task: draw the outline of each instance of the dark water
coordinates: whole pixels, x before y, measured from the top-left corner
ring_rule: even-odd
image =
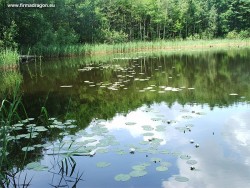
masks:
[[[35,150],[27,152],[29,157],[24,166],[24,170],[20,172],[19,182],[24,181],[25,174],[31,181],[31,187],[46,187],[61,186],[72,187],[76,182],[78,187],[209,187],[250,187],[250,181],[250,83],[250,49],[235,50],[166,55],[158,54],[120,54],[115,57],[102,57],[98,60],[92,59],[68,59],[39,62],[23,66],[21,70],[24,77],[22,88],[24,94],[23,101],[29,116],[36,119],[41,113],[41,107],[45,106],[51,119],[48,125],[44,125],[47,131],[38,131],[38,136],[31,139],[23,139],[18,147],[13,145],[16,150],[9,153],[14,164],[18,162],[14,156],[23,156],[25,152],[21,148],[34,145]],[[25,165],[35,161],[43,165],[42,169],[30,167]],[[118,174],[125,174],[125,181],[117,181]],[[98,167],[100,162],[105,162],[106,167]],[[82,179],[77,181],[80,174]]]

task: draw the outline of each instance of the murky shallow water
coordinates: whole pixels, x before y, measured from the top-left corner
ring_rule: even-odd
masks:
[[[246,187],[250,186],[249,154],[250,114],[249,102],[250,98],[250,50],[239,50],[226,52],[204,52],[185,55],[170,55],[162,56],[140,54],[130,58],[122,54],[114,59],[104,60],[97,62],[91,61],[86,65],[78,65],[78,61],[83,62],[88,60],[81,60],[58,62],[37,63],[23,67],[24,83],[23,87],[24,93],[23,99],[30,117],[37,117],[40,113],[41,107],[45,105],[50,117],[56,117],[50,120],[49,126],[41,127],[34,131],[38,134],[31,140],[23,138],[17,153],[12,151],[9,156],[24,155],[21,148],[35,145],[33,150],[28,152],[29,159],[25,163],[29,163],[20,174],[20,183],[24,180],[25,174],[31,181],[31,187],[67,186],[72,187],[77,181],[77,187],[241,187]],[[32,121],[21,125],[24,129]]]

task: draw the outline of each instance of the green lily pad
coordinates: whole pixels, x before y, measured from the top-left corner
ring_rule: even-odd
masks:
[[[175,179],[176,181],[181,182],[185,182],[189,181],[189,179],[185,177],[181,176],[176,176]]]
[[[43,132],[49,130],[43,126],[37,126],[36,128],[35,126],[35,131],[39,132]]]
[[[108,153],[108,149],[102,148],[97,150],[96,149],[96,153]]]
[[[17,124],[12,125],[15,127],[21,127],[25,124],[21,123],[17,123]]]
[[[120,174],[116,175],[114,179],[117,181],[127,181],[132,177],[130,175],[126,174]]]
[[[120,155],[124,155],[128,153],[123,150],[119,150],[115,152]]]
[[[27,170],[28,169],[33,169],[40,166],[40,163],[38,162],[32,162],[26,165]]]
[[[84,143],[86,144],[93,143],[97,141],[96,139],[87,139],[89,140],[85,140]]]
[[[23,138],[24,138],[28,135],[24,134],[19,134],[21,135],[17,135],[16,138],[17,140]]]
[[[77,127],[77,125],[70,125],[65,128],[67,128],[72,129]]]
[[[128,174],[132,177],[141,177],[146,175],[148,173],[146,171],[140,170],[135,170],[133,171],[132,171]]]
[[[27,146],[29,147],[24,147],[23,146],[22,151],[33,151],[35,148],[31,146]]]
[[[169,169],[165,166],[158,166],[157,168],[156,166],[156,171],[167,171]]]
[[[112,163],[103,162],[99,162],[95,165],[100,168],[104,168],[110,166],[111,164]]]
[[[163,154],[169,154],[171,153],[167,150],[161,150],[160,153]]]
[[[24,128],[20,127],[13,127],[13,130],[18,131],[18,130],[22,130]]]
[[[47,171],[49,168],[47,166],[41,165],[37,167],[32,170],[39,171]]]
[[[141,127],[143,128],[143,130],[147,131],[151,131],[155,129],[153,128],[149,125],[145,125]]]
[[[147,132],[142,134],[144,135],[142,136],[153,136],[154,134],[155,133]]]
[[[133,122],[127,122],[124,124],[129,125],[135,125],[137,123]]]
[[[157,125],[155,131],[159,132],[163,132],[166,131],[166,126],[162,125],[158,125],[158,127]]]
[[[132,166],[132,169],[136,171],[141,171],[145,170],[146,166],[144,165],[136,165]]]

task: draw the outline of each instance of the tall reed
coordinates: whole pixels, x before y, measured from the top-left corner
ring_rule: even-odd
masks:
[[[139,41],[122,43],[114,44],[89,44],[79,45],[81,44],[73,45],[68,45],[64,46],[56,45],[36,47],[31,50],[33,54],[40,55],[47,57],[57,57],[70,56],[68,57],[76,56],[106,54],[124,53],[133,52],[140,52],[157,51],[161,50],[165,51],[182,50],[189,50],[209,48],[214,48],[237,47],[241,47],[250,46],[250,38],[245,40],[237,39],[225,39],[203,40],[171,40],[165,41],[167,40],[151,41]]]
[[[5,50],[0,50],[0,69],[10,69],[17,68],[18,66],[19,56],[17,51],[16,50],[4,49]]]

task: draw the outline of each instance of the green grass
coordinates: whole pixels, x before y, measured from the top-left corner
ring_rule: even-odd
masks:
[[[164,41],[164,40],[149,42],[131,42],[115,44],[92,44],[78,45],[58,46],[60,45],[33,48],[30,53],[37,55],[41,55],[45,57],[65,57],[93,55],[108,54],[139,52],[165,51],[192,50],[210,48],[220,48],[241,47],[250,46],[250,39],[243,39],[245,40],[237,39],[216,39],[212,40],[180,40]]]
[[[1,50],[0,53],[0,69],[10,69],[17,68],[18,66],[19,56],[17,51],[16,50],[12,50],[6,49],[5,50]]]
[[[8,96],[12,95],[16,87],[19,86],[22,82],[23,81],[23,77],[19,71],[15,70],[10,70],[6,71],[2,71],[0,74],[0,81],[1,79],[0,86],[0,99],[1,97],[2,96]]]

